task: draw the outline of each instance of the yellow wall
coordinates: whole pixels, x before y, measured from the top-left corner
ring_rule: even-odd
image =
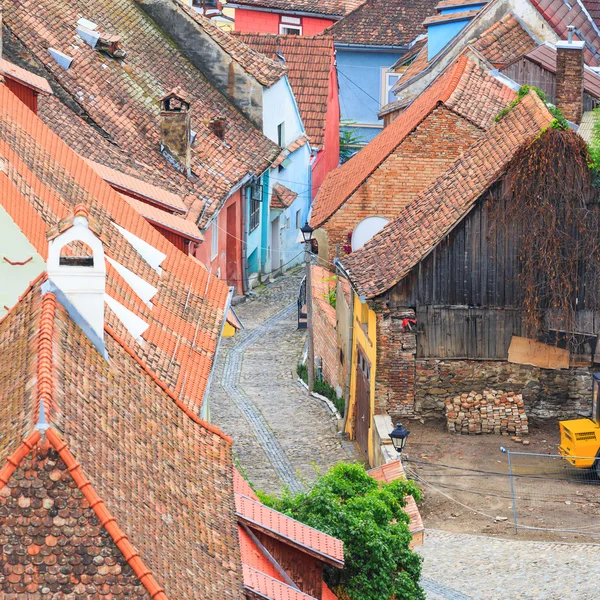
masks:
[[[235,336],[236,330],[230,323],[226,322],[223,331],[223,337],[228,338]]]
[[[370,389],[371,421],[369,431],[369,445],[368,454],[370,464],[374,464],[374,451],[372,445],[372,435],[375,391],[376,359],[376,337],[377,333],[375,312],[369,308],[367,304],[361,303],[357,295],[353,293],[354,308],[352,344],[352,355],[349,408],[346,430],[353,439],[355,435],[353,428],[355,412],[356,390],[357,346],[360,348],[370,364]]]

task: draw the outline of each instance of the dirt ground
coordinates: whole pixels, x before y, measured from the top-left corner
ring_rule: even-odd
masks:
[[[513,525],[513,509],[507,455],[500,450],[502,446],[513,452],[523,452],[547,455],[556,454],[559,441],[559,427],[556,421],[530,426],[529,445],[512,441],[510,437],[494,435],[460,435],[448,433],[440,420],[406,424],[410,432],[403,461],[409,475],[413,474],[423,493],[423,500],[420,507],[426,528],[438,529],[456,533],[475,533],[515,539],[600,543],[600,483],[589,471],[573,469],[563,459],[541,456],[511,455],[516,502],[518,523],[541,530],[520,529],[516,535]],[[586,535],[580,533],[547,531],[546,529],[563,529],[585,531]]]

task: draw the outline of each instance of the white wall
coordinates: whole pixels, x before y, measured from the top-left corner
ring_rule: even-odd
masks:
[[[278,142],[278,126],[281,122],[285,122],[285,145],[288,145],[294,141],[303,133],[304,129],[291,88],[286,75],[275,84],[269,88],[264,89],[263,94],[263,133],[270,139],[276,143]]]

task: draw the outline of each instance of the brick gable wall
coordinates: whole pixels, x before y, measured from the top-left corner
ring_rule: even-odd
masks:
[[[148,593],[98,519],[56,451],[38,446],[23,460],[8,482],[0,491],[0,535],[2,546],[0,557],[0,596],[5,599],[49,597],[132,599],[139,598],[150,599]]]
[[[344,256],[343,246],[347,244],[348,234],[352,232],[358,223],[368,216],[382,216],[391,220],[399,216],[401,210],[426,187],[446,170],[450,164],[478,138],[482,132],[479,128],[444,107],[440,106],[433,111],[419,126],[323,226],[328,238],[328,252],[327,259],[332,265],[334,258]]]

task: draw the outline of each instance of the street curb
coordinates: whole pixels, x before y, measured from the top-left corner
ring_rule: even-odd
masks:
[[[337,420],[341,420],[342,418],[340,414],[333,403],[327,398],[315,392],[310,393],[311,396],[320,400],[324,402],[328,407]],[[308,385],[300,378],[298,378],[297,381],[299,383],[308,391]]]

